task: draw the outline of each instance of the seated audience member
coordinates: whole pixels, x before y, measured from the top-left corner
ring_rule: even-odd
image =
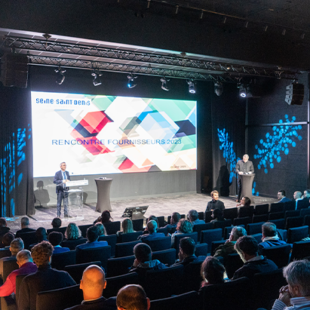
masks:
[[[302,193],[299,191],[295,191],[293,196],[295,201],[295,209],[297,209],[298,201],[303,199],[302,197]]]
[[[37,244],[43,241],[47,241],[47,232],[45,228],[44,227],[40,227],[36,230],[36,234],[37,242],[30,245],[29,247],[30,249]]]
[[[119,290],[117,296],[116,301],[117,309],[120,310],[149,310],[150,308],[150,302],[149,298],[147,298],[146,294],[143,288],[139,285],[134,284],[130,284],[125,286]]]
[[[145,241],[148,240],[148,241],[156,239],[163,238],[165,237],[164,233],[158,233],[157,230],[157,222],[153,220],[150,220],[147,224],[147,228],[148,234],[144,234],[139,236],[138,239],[141,239],[141,241]]]
[[[137,244],[136,244],[133,250],[134,256],[135,254],[135,259],[133,265],[129,271],[130,272],[136,272],[143,275],[147,270],[156,270],[168,268],[162,263],[157,259],[153,260],[152,259],[152,252],[150,246],[144,243],[139,243]]]
[[[245,264],[234,273],[233,279],[237,279],[241,277],[246,277],[250,278],[254,276],[254,274],[268,272],[273,271],[278,269],[277,265],[272,261],[258,254],[258,244],[255,238],[251,236],[243,236],[238,239],[235,245],[235,248],[243,262]]]
[[[1,217],[0,218],[0,245],[1,243],[0,248],[2,247],[2,239],[3,235],[7,233],[10,229],[11,228],[7,227],[7,223],[5,218]]]
[[[117,234],[118,236],[122,234],[132,233],[136,231],[133,228],[133,223],[131,219],[124,219],[122,222],[122,231],[118,231]]]
[[[205,224],[205,221],[199,219],[199,215],[197,211],[195,210],[190,210],[188,213],[187,217],[189,221],[190,221],[193,226],[199,224]]]
[[[212,222],[223,221],[225,220],[223,216],[222,211],[220,209],[217,209],[213,210],[212,218],[213,217],[214,219],[210,221]]]
[[[279,203],[283,203],[288,202],[291,200],[286,197],[286,193],[285,190],[279,190],[277,194],[277,197],[279,201]]]
[[[219,284],[224,283],[224,280],[225,268],[216,257],[209,256],[208,255],[202,264],[201,269],[201,275],[203,279],[201,286],[202,287],[215,284]]]
[[[63,253],[66,252],[70,251],[70,249],[66,247],[61,247],[61,245],[60,245],[63,240],[63,236],[62,233],[56,231],[52,231],[48,236],[48,239],[51,244],[53,247],[53,254]]]
[[[104,236],[108,235],[107,234],[106,230],[103,224],[102,223],[98,223],[94,225],[97,227],[98,231],[99,237]]]
[[[93,224],[95,224],[99,222],[101,222],[103,224],[108,223],[113,221],[113,218],[111,216],[110,211],[106,210],[102,212],[101,216],[100,216],[95,220]]]
[[[236,207],[250,207],[251,203],[251,199],[247,197],[242,197],[241,201],[239,202],[241,203],[237,203]]]
[[[215,252],[214,257],[223,257],[224,266],[225,264],[226,266],[226,261],[229,254],[237,253],[234,247],[236,242],[240,237],[244,236],[248,235],[247,234],[246,230],[242,227],[239,227],[237,226],[233,228],[230,234],[229,239],[224,243],[226,244],[221,245],[217,248]]]
[[[38,268],[37,272],[29,275],[24,278],[20,287],[20,292],[19,296],[18,309],[21,310],[36,310],[36,297],[38,292],[51,290],[58,289],[74,285],[76,284],[70,275],[65,271],[61,271],[51,268],[51,257],[53,252],[53,248],[51,244],[47,241],[42,241],[42,242],[34,246],[31,251],[31,255],[35,264],[36,264]]]
[[[68,240],[75,240],[83,238],[80,230],[78,226],[74,223],[69,223],[65,232],[65,239]]]
[[[181,265],[185,266],[192,262],[196,261],[199,259],[198,258],[195,254],[195,249],[196,247],[195,242],[192,238],[188,237],[187,237],[180,239],[178,258],[179,256],[179,260],[174,264],[171,266],[176,266]]]
[[[171,239],[171,243],[173,247],[175,240],[175,235],[180,234],[185,234],[192,233],[193,231],[193,227],[190,221],[183,219],[181,219],[178,223],[175,233],[172,234]]]
[[[170,220],[170,224],[168,224],[163,228],[167,228],[168,229],[168,233],[173,233],[176,229],[178,223],[181,218],[181,215],[177,212],[173,212],[175,213],[172,213]]]
[[[61,219],[59,217],[55,217],[52,221],[51,224],[53,228],[53,230],[57,231],[57,229],[59,229],[61,227],[62,223]]]
[[[156,221],[158,227],[159,227],[159,223],[157,217],[155,215],[151,215],[146,219],[146,223],[147,223],[152,220]]]
[[[17,236],[18,238],[20,234],[24,233],[36,231],[34,229],[30,228],[29,227],[30,223],[29,222],[29,218],[27,217],[22,217],[21,220],[21,230],[18,230],[15,235],[17,239]]]
[[[108,246],[108,245],[107,241],[98,241],[99,236],[99,232],[97,227],[95,225],[93,226],[92,226],[87,229],[86,236],[88,241],[86,243],[76,246],[76,249],[85,249],[101,247]]]
[[[9,232],[5,234],[2,239],[2,243],[3,249],[9,249],[10,247],[11,242],[14,240],[14,234],[10,232]]]
[[[205,212],[212,211],[210,210],[220,209],[223,213],[223,211],[225,208],[224,203],[221,201],[217,199],[219,199],[219,195],[218,191],[215,190],[211,192],[211,194],[212,200],[208,202],[207,207]]]
[[[19,275],[26,275],[37,272],[37,267],[33,262],[30,251],[26,250],[22,250],[17,253],[16,257],[18,266],[19,266],[19,269],[12,271],[7,278],[5,282],[0,288],[0,297],[3,297],[11,295],[13,293],[17,294],[16,293],[16,277]]]
[[[259,243],[259,251],[261,252],[262,249],[276,246],[285,245],[286,243],[285,241],[281,240],[280,239],[278,235],[276,226],[274,223],[270,222],[267,222],[262,225],[262,241],[263,242]]]
[[[102,269],[96,265],[90,265],[84,270],[82,278],[80,282],[80,288],[83,292],[83,300],[81,304],[67,309],[66,310],[100,310],[98,309],[109,310],[116,309],[116,302],[115,297],[110,299],[105,299],[102,295],[107,283],[105,279],[105,275]]]
[[[280,292],[279,298],[275,302],[271,310],[281,310],[288,309],[286,310],[303,309],[310,309],[310,285],[309,287],[310,279],[310,264],[308,260],[292,261],[288,266],[284,267],[283,271],[283,275],[289,285],[281,287]]]

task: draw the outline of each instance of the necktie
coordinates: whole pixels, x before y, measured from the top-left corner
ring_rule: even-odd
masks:
[[[67,173],[63,172],[63,179],[66,180],[67,179],[66,174]],[[63,188],[67,187],[66,186],[65,182],[64,184],[63,182]]]

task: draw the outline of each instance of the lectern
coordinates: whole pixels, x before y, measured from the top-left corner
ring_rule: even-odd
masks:
[[[113,178],[100,178],[95,180],[97,188],[97,198],[96,211],[101,212],[105,210],[112,211],[112,209],[110,203],[110,190]]]
[[[241,181],[241,188],[242,186],[241,194],[241,198],[243,197],[247,197],[251,199],[251,204],[255,203],[254,202],[254,199],[252,195],[253,182],[254,180],[255,174],[239,174],[239,177]]]

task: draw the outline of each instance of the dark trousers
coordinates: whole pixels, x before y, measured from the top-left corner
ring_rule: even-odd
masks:
[[[241,199],[242,186],[241,179],[238,179],[238,199],[239,203]]]
[[[60,191],[57,194],[57,217],[60,217],[61,215],[61,206],[63,200],[64,211],[64,215],[67,216],[68,216],[68,192]]]

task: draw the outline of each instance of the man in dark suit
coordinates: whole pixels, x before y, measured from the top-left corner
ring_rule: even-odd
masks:
[[[279,190],[277,194],[277,197],[279,201],[279,203],[283,203],[288,202],[291,200],[286,197],[286,193],[285,190]]]
[[[19,230],[17,231],[15,236],[17,237],[15,238],[20,237],[20,234],[24,233],[31,232],[35,231],[35,229],[29,228],[29,218],[27,217],[22,217],[21,220],[21,230]]]
[[[67,309],[65,310],[86,310],[90,309],[95,310],[99,309],[110,310],[116,310],[116,301],[115,297],[110,298],[106,300],[102,295],[107,283],[105,279],[105,275],[102,269],[96,265],[91,265],[85,269],[80,283],[80,288],[83,292],[83,300],[81,304]]]
[[[254,167],[252,161],[249,161],[249,157],[247,154],[243,154],[243,159],[238,161],[236,165],[236,173],[238,173],[238,175],[246,174],[250,174],[254,173]],[[241,179],[242,178],[238,177],[238,200],[236,201],[240,202],[241,195],[242,189]]]
[[[38,268],[37,272],[29,275],[24,278],[20,287],[20,292],[18,306],[19,310],[36,310],[36,299],[38,292],[52,290],[66,287],[75,285],[76,283],[68,273],[64,271],[61,271],[51,268],[51,257],[53,252],[53,248],[51,244],[46,241],[42,241],[42,242],[34,246],[31,252],[32,257],[34,262]]]
[[[66,217],[70,217],[68,213],[68,187],[66,187],[66,183],[70,180],[70,176],[68,171],[66,171],[66,163],[62,162],[60,165],[61,170],[56,172],[53,183],[57,185],[56,187],[57,201],[57,217],[60,217],[61,213],[61,206],[63,200],[64,210],[64,216]]]

